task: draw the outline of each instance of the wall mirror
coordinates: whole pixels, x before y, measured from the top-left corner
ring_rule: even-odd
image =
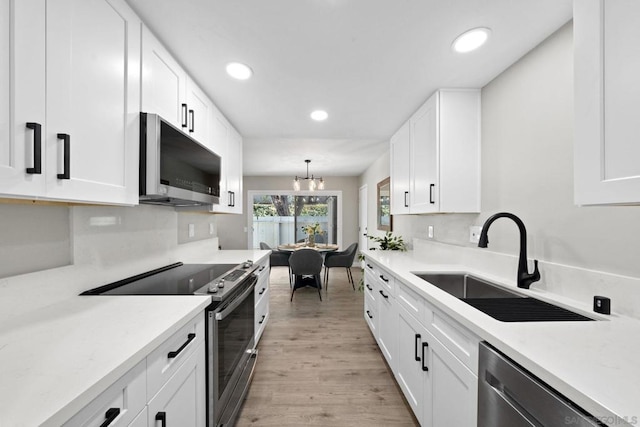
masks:
[[[390,212],[390,199],[391,195],[390,190],[390,178],[388,177],[377,184],[377,226],[378,230],[388,231],[392,231],[392,218]]]

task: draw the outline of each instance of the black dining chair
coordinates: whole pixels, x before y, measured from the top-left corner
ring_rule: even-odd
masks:
[[[352,284],[353,289],[355,290],[354,282],[351,270],[358,247],[358,243],[353,243],[345,251],[329,252],[325,253],[324,264],[325,269],[324,276],[326,291],[328,291],[329,274],[329,270],[334,267],[342,267],[346,268],[348,281]]]
[[[300,249],[293,252],[289,258],[289,262],[294,279],[292,288],[291,299],[292,302],[295,290],[302,287],[309,286],[317,288],[320,299],[322,301],[321,293],[322,283],[320,275],[322,270],[323,258],[319,252],[313,249]]]
[[[266,242],[260,242],[260,250],[271,250],[272,252],[269,259],[270,267],[285,266],[290,270],[288,271],[290,286],[292,285],[291,266],[290,268],[289,260],[291,252],[271,248]]]

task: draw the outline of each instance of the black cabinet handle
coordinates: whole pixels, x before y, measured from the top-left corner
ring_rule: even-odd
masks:
[[[261,272],[267,267],[265,266],[261,266],[259,270],[259,272]]]
[[[407,197],[409,193],[410,192],[406,191],[404,193],[404,207],[409,207],[407,199]]]
[[[430,198],[430,204],[435,204],[435,202],[433,198],[433,192],[435,185],[436,184],[430,184],[429,190]]]
[[[367,289],[371,291],[374,289],[368,284],[366,284]]]
[[[383,276],[385,275],[381,275],[379,276],[383,281],[388,283],[389,281],[390,280],[385,277]]]
[[[99,426],[102,427],[106,427],[108,426],[119,416],[120,412],[120,408],[110,408],[106,411],[105,416],[105,421]]]
[[[421,335],[419,334],[415,334],[415,340],[414,353],[415,361],[421,361],[421,357],[418,354],[418,349],[419,343],[421,339]]]
[[[188,110],[186,102],[181,105],[182,109],[182,122],[181,126],[184,128],[187,128],[188,126]]]
[[[422,370],[426,372],[429,370],[427,366],[426,365],[426,358],[425,351],[428,347],[428,343],[424,342],[426,343],[422,343]]]
[[[189,332],[187,341],[181,346],[178,350],[169,352],[167,356],[169,358],[174,358],[178,356],[186,347],[189,343],[195,339],[196,335],[195,333],[190,333]]]
[[[230,207],[234,207],[235,205],[235,192],[230,191],[228,192],[229,196],[229,200],[228,205]]]
[[[189,113],[191,125],[188,132],[193,133],[195,128],[194,119],[194,110],[189,110]]]
[[[266,315],[262,315],[262,317],[260,321],[257,323],[261,324],[263,323],[266,317]]]
[[[382,290],[379,290],[379,293],[386,299],[390,298],[389,297],[387,294],[386,296]]]
[[[369,269],[373,269],[373,266],[367,263],[368,264],[366,264]]]
[[[162,427],[166,427],[166,412],[158,412],[155,417],[155,421],[161,421],[161,425]]]
[[[63,133],[58,133],[56,138],[63,140],[63,174],[57,174],[57,179],[70,179],[70,135]]]
[[[367,316],[371,319],[373,319],[373,317],[368,309],[366,312]]]
[[[26,171],[29,174],[41,174],[41,161],[42,157],[41,138],[41,124],[33,122],[27,122],[26,127],[34,131],[33,142],[34,146],[33,150],[33,167],[27,168]]]
[[[262,295],[266,290],[266,288],[262,288],[260,292],[259,291],[259,295]]]

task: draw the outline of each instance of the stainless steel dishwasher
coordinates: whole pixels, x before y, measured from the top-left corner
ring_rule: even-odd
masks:
[[[486,343],[481,343],[479,355],[478,427],[546,427],[569,426],[575,427],[596,426],[605,426],[594,417],[589,415],[521,367]]]

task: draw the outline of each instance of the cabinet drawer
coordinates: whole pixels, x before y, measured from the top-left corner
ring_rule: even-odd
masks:
[[[102,426],[108,419],[112,419],[109,427],[124,427],[129,425],[145,407],[147,401],[146,388],[146,362],[145,359],[124,375],[105,391],[63,425],[63,427],[73,427],[77,426],[90,427]]]
[[[365,293],[364,306],[364,316],[374,337],[377,335],[377,325],[378,313],[377,304],[374,293],[367,289]]]
[[[421,296],[406,285],[402,283],[398,283],[397,290],[397,300],[399,304],[406,309],[406,311],[416,318],[420,323],[424,324],[425,312],[425,300]]]
[[[267,296],[269,289],[269,282],[268,278],[260,278],[258,282],[255,286],[255,296],[254,298],[256,306],[258,305],[263,298],[267,297]]]
[[[366,259],[365,264],[365,272],[369,273],[369,277],[374,278],[376,282],[380,284],[380,289],[387,295],[395,296],[395,279],[393,275],[384,269],[380,267],[369,259]]]
[[[480,339],[460,325],[448,316],[436,310],[428,310],[428,322],[427,327],[438,340],[467,367],[476,375],[478,371],[478,355]]]
[[[204,339],[205,332],[204,315],[201,313],[184,326],[177,332],[163,343],[147,357],[147,389],[149,398],[152,398],[158,391],[194,351]],[[192,339],[190,334],[196,334]]]
[[[265,328],[268,321],[269,315],[269,294],[270,292],[268,288],[266,288],[264,293],[259,301],[255,307],[255,345],[257,345],[262,334]]]

